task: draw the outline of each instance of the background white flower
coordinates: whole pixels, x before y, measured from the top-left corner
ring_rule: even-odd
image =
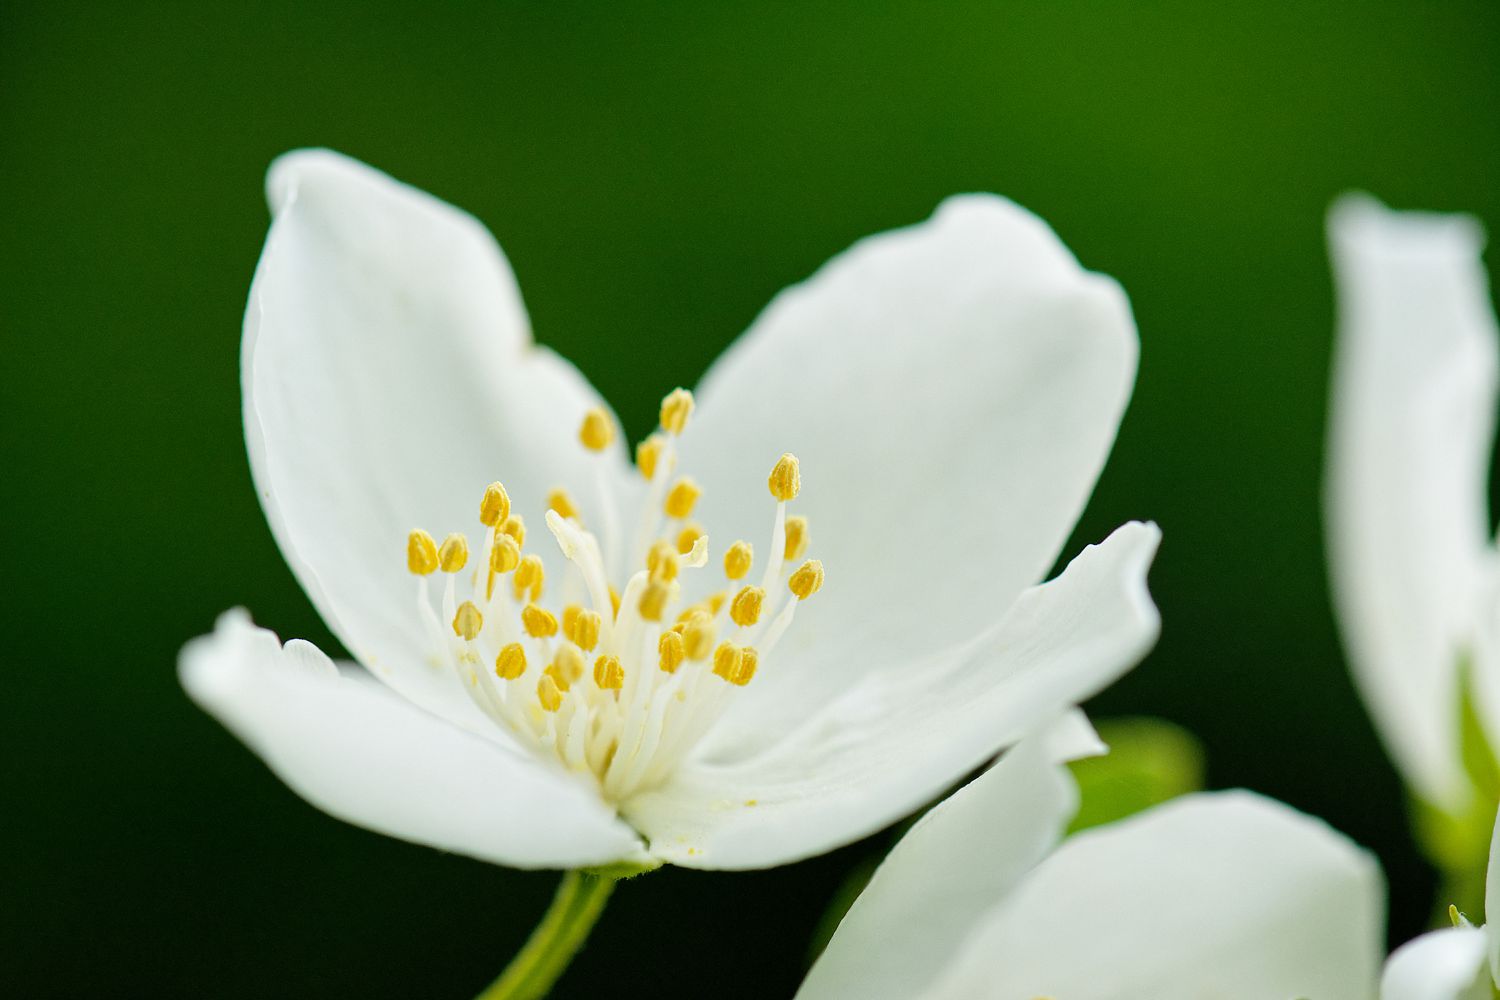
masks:
[[[580,675],[551,722],[540,668],[570,643],[528,626],[529,662],[518,681],[496,680],[494,635],[433,636],[400,557],[410,527],[457,532],[473,525],[486,482],[503,479],[547,580],[569,587],[569,568],[538,527],[546,522],[583,568],[595,611],[609,599],[591,581],[628,579],[621,529],[643,508],[654,526],[663,474],[642,485],[615,434],[577,434],[587,414],[597,430],[615,422],[578,370],[531,340],[515,282],[498,246],[473,218],[338,154],[311,150],[282,157],[267,181],[274,219],[250,295],[243,351],[246,432],[256,485],[280,548],[333,631],[383,685],[280,666],[269,636],[233,616],[184,652],[183,684],[309,800],[340,817],[405,838],[519,867],[572,867],[648,858],[704,868],[751,868],[793,861],[853,840],[911,811],[1047,717],[1097,691],[1144,655],[1159,629],[1143,580],[1160,535],[1153,525],[1129,524],[1078,556],[1058,579],[1042,585],[1103,464],[1133,382],[1138,345],[1125,296],[1111,280],[1083,271],[1042,222],[989,195],[950,199],[927,223],[865,240],[775,301],[702,380],[699,412],[682,438],[663,438],[704,490],[695,511],[718,547],[776,526],[766,564],[792,549],[781,508],[766,497],[766,475],[785,449],[800,455],[808,487],[796,500],[831,580],[745,686],[724,684],[703,661],[658,687],[664,713],[695,683],[716,685],[713,725],[652,780],[613,787],[587,752],[581,766],[564,751],[565,714],[609,703],[608,674]],[[619,633],[654,637],[649,618],[625,585]],[[682,560],[682,602],[707,593],[688,554]],[[618,649],[630,685],[648,667],[630,645]],[[769,565],[766,602],[796,606]],[[641,377],[656,377],[650,336],[640,336]],[[581,517],[564,517],[573,501],[543,500],[558,485],[574,490]],[[493,526],[476,552],[505,545]],[[531,723],[558,737],[540,751]]]
[[[1190,795],[1058,843],[1077,805],[1076,786],[1040,736],[1023,741],[988,771],[927,813],[891,851],[840,925],[799,991],[798,1000],[851,997],[879,1000],[965,1000],[1055,997],[1070,1000],[1258,1000],[1312,996],[1324,1000],[1366,1000],[1374,994],[1383,936],[1383,883],[1374,859],[1321,822],[1246,791]]]

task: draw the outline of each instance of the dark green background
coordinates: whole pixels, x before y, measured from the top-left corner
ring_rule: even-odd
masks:
[[[946,193],[983,188],[1005,193],[1047,218],[1087,266],[1118,276],[1132,297],[1143,340],[1140,381],[1117,448],[1069,553],[1128,517],[1157,518],[1166,538],[1152,581],[1166,624],[1158,651],[1094,706],[1102,713],[1154,712],[1188,725],[1206,742],[1213,786],[1248,785],[1320,814],[1378,852],[1390,877],[1395,937],[1408,937],[1427,917],[1431,880],[1406,835],[1399,788],[1347,683],[1326,596],[1318,498],[1332,307],[1321,217],[1338,191],[1362,186],[1399,205],[1470,210],[1500,226],[1500,9],[1491,3],[1332,4],[868,3],[844,5],[687,3],[384,5],[336,14],[316,4],[24,4],[0,5],[0,327],[0,521],[5,531],[0,854],[4,919],[0,994],[56,995],[468,997],[498,970],[544,904],[554,882],[394,842],[333,821],[302,803],[180,693],[173,671],[178,646],[235,603],[286,635],[329,638],[278,555],[252,493],[241,438],[237,362],[241,310],[267,221],[260,181],[274,154],[307,143],[337,147],[471,210],[497,233],[516,266],[540,338],[579,362],[639,435],[664,388],[689,383],[772,295],[863,234],[922,219]],[[743,876],[666,871],[624,887],[560,993],[648,986],[664,997],[789,995],[815,918],[843,874],[887,844],[880,837],[811,863]]]

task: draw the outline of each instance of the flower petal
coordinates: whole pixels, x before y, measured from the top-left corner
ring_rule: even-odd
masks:
[[[797,994],[799,999],[860,997],[864,1000],[910,1000],[941,974],[984,913],[993,908],[1055,846],[1077,805],[1077,790],[1065,768],[1055,764],[1047,736],[1040,733],[1027,738],[1003,756],[1000,762],[930,811],[892,849],[842,921]]]
[[[640,841],[589,788],[514,749],[475,736],[417,708],[360,674],[343,676],[310,644],[294,640],[283,649],[271,632],[253,626],[242,611],[224,614],[212,634],[190,642],[181,655],[180,678],[189,695],[257,752],[278,776],[313,805],[346,821],[399,838],[514,867],[573,867],[642,858]]]
[[[1486,933],[1484,929],[1470,926],[1444,929],[1424,934],[1401,946],[1390,956],[1381,980],[1380,1000],[1488,1000],[1492,995],[1490,978],[1485,967]]]
[[[828,582],[794,636],[799,663],[746,698],[724,725],[750,732],[789,731],[872,666],[903,662],[990,626],[1017,596],[1050,570],[1096,482],[1135,380],[1138,342],[1127,299],[1112,279],[1085,271],[1044,223],[1013,203],[987,194],[949,198],[927,222],[862,240],[803,283],[781,293],[702,380],[698,420],[684,438],[684,461],[705,485],[700,517],[717,540],[749,539],[762,557],[774,510],[764,479],[783,450],[800,456],[805,487],[791,512],[810,516],[812,554],[827,564]]]
[[[927,1000],[1053,996],[1079,1000],[1181,1000],[1316,997],[1320,1000],[1365,1000],[1374,995],[1383,935],[1383,883],[1373,858],[1324,824],[1273,801],[1243,792],[1190,795],[1118,823],[1072,837],[982,919],[943,979],[921,995]]]
[[[418,704],[466,723],[473,722],[468,703],[449,675],[431,671],[403,554],[407,532],[421,526],[439,537],[460,530],[478,539],[478,503],[488,481],[502,479],[534,531],[541,531],[545,492],[560,484],[583,495],[586,516],[598,474],[624,484],[625,456],[619,443],[599,462],[579,445],[575,435],[586,410],[602,402],[573,366],[531,343],[526,316],[511,272],[496,243],[474,218],[372,169],[329,151],[300,151],[276,160],[267,181],[274,218],[247,306],[242,363],[246,435],[256,486],[282,552],[323,616],[355,657]]]
[[[1486,500],[1496,404],[1496,326],[1480,256],[1484,235],[1469,217],[1392,212],[1366,196],[1348,196],[1330,212],[1329,233],[1339,293],[1339,327],[1328,450],[1327,521],[1334,591],[1355,676],[1393,756],[1420,795],[1442,808],[1461,810],[1470,794],[1458,755],[1456,664],[1470,643],[1490,544]]]
[[[1039,724],[1098,691],[1138,661],[1155,641],[1160,620],[1146,590],[1145,575],[1160,538],[1156,526],[1132,522],[1080,554],[1058,579],[1028,591],[992,630],[973,641],[914,660],[902,670],[871,674],[797,732],[745,757],[691,758],[664,787],[627,802],[623,814],[649,839],[655,855],[687,867],[738,869],[766,867],[808,857],[871,833],[931,799]],[[777,667],[802,669],[802,663],[777,663]]]

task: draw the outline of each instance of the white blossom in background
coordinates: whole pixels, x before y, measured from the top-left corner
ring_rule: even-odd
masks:
[[[1077,788],[1042,740],[1033,736],[916,823],[881,864],[810,972],[796,1000],[1024,1000],[1055,997],[1061,1000],[1261,1000],[1306,997],[1322,1000],[1368,1000],[1375,995],[1383,938],[1383,881],[1374,859],[1328,826],[1278,803],[1246,792],[1194,794],[1058,842],[1077,806]]]
[[[1474,782],[1464,765],[1460,739],[1461,665],[1472,665],[1471,700],[1493,747],[1500,717],[1500,604],[1486,487],[1496,434],[1497,330],[1481,256],[1485,236],[1471,217],[1391,211],[1365,195],[1341,198],[1330,213],[1330,239],[1338,293],[1338,328],[1327,461],[1326,518],[1333,593],[1356,680],[1390,752],[1413,790],[1427,804],[1456,817],[1480,808],[1485,823],[1493,803],[1476,801]]]
[[[273,221],[251,291],[243,345],[244,418],[254,480],[276,540],[316,607],[359,664],[337,669],[305,643],[285,649],[238,612],[183,651],[184,686],[315,806],[373,830],[508,865],[575,868],[621,861],[738,869],[784,864],[847,843],[906,815],[1046,719],[1090,696],[1139,661],[1159,631],[1144,579],[1160,535],[1152,524],[1127,523],[1043,584],[1092,489],[1133,386],[1138,346],[1127,300],[1114,281],[1083,270],[1043,222],[999,197],[954,197],[924,223],[864,240],[776,299],[705,375],[696,393],[667,393],[659,427],[629,461],[613,415],[575,367],[532,341],[514,277],[493,238],[469,215],[339,154],[305,150],[278,159],[267,180]],[[650,331],[619,330],[633,356],[631,377],[671,386]]]

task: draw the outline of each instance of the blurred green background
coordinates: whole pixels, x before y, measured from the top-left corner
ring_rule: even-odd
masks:
[[[331,641],[276,551],[251,489],[240,428],[237,358],[242,306],[267,223],[262,171],[277,152],[312,143],[341,149],[472,211],[497,233],[518,271],[539,338],[579,362],[639,436],[665,387],[690,383],[771,296],[862,235],[923,218],[948,192],[1001,191],[1047,218],[1087,266],[1118,276],[1132,297],[1144,344],[1138,388],[1111,461],[1068,554],[1129,517],[1158,519],[1167,537],[1151,581],[1166,624],[1158,651],[1092,707],[1100,713],[1155,713],[1189,726],[1207,745],[1210,785],[1252,787],[1322,815],[1380,854],[1391,883],[1393,938],[1405,939],[1427,919],[1432,883],[1406,832],[1400,790],[1346,679],[1326,593],[1318,500],[1332,303],[1321,221],[1334,194],[1361,186],[1400,206],[1469,210],[1500,227],[1500,7],[1488,2],[1270,5],[1051,2],[798,4],[582,3],[80,5],[9,2],[0,7],[0,325],[0,520],[5,532],[0,860],[4,995],[467,997],[494,976],[547,902],[555,877],[508,871],[367,834],[308,808],[178,690],[176,650],[235,603],[284,635]],[[744,876],[665,871],[623,887],[560,994],[648,986],[657,996],[789,996],[815,923],[843,876],[889,844],[881,835],[812,863]]]

